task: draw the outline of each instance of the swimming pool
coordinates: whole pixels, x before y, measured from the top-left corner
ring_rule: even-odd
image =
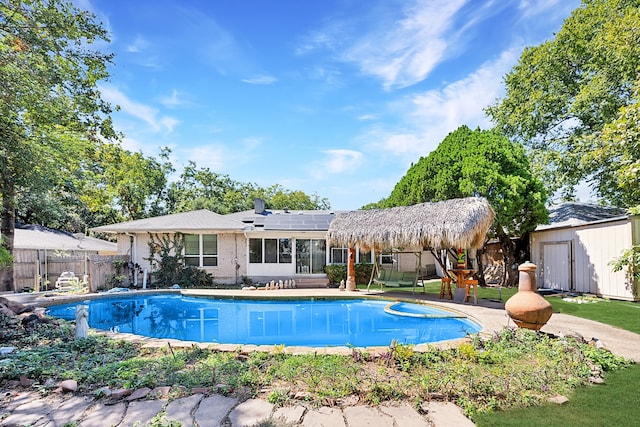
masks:
[[[157,338],[167,338],[199,342],[320,347],[337,346],[388,346],[394,340],[399,343],[408,344],[429,343],[460,338],[480,330],[481,326],[457,312],[443,310],[427,305],[376,299],[308,299],[286,300],[225,299],[205,298],[171,294],[146,294],[144,295],[101,298],[84,303],[89,305],[89,326],[96,329],[116,331]],[[79,303],[50,306],[47,311],[50,316],[73,320],[75,308]]]

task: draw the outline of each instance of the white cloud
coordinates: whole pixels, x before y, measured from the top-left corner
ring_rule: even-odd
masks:
[[[257,75],[252,77],[243,79],[241,81],[245,83],[259,85],[269,85],[274,83],[278,81],[278,79],[272,76],[266,75]]]
[[[255,157],[253,153],[257,151],[263,142],[263,138],[257,137],[248,137],[232,144],[215,141],[209,141],[203,144],[190,147],[186,147],[175,150],[176,155],[179,157],[182,164],[186,164],[190,160],[195,162],[198,167],[207,167],[215,172],[229,174],[238,168],[242,168],[243,165],[250,164]]]
[[[397,131],[375,128],[370,130],[368,134],[360,138],[364,141],[374,141],[369,148],[377,151],[382,150],[390,155],[406,158],[408,162],[415,161],[417,157],[426,155],[438,146],[447,134],[465,124],[472,128],[478,127],[488,128],[492,125],[483,110],[503,93],[502,77],[515,63],[519,49],[506,50],[496,61],[484,63],[479,69],[460,80],[449,84],[440,89],[432,90],[414,95],[395,107],[404,118],[403,128]]]
[[[110,85],[100,85],[99,89],[103,98],[110,103],[120,107],[121,112],[143,121],[150,127],[153,132],[158,132],[162,130],[171,132],[176,125],[180,123],[177,119],[167,116],[159,116],[159,111],[152,107],[132,100],[118,89]]]
[[[523,14],[522,18],[530,18],[541,14],[555,7],[559,2],[567,0],[521,0],[519,5],[519,9],[523,10]]]
[[[326,175],[333,174],[347,173],[354,170],[360,165],[363,156],[361,152],[343,149],[332,149],[321,152],[325,155],[325,158],[316,162],[311,168],[311,175],[317,179],[323,179]]]
[[[134,41],[126,47],[126,51],[130,53],[138,53],[144,50],[149,46],[149,42],[145,39],[139,35],[138,35]]]
[[[173,108],[181,106],[187,104],[188,102],[184,100],[181,93],[174,89],[170,95],[160,98],[159,100],[165,107],[169,108]]]
[[[440,0],[431,2],[416,2],[402,10],[403,16],[394,22],[388,22],[383,26],[367,34],[344,52],[342,59],[349,62],[355,62],[365,74],[370,74],[381,79],[385,88],[410,86],[424,79],[446,56],[450,40],[447,40],[448,31],[451,31],[455,14],[464,6],[465,0]]]

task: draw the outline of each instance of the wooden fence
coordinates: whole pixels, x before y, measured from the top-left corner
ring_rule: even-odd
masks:
[[[42,291],[55,289],[55,282],[63,271],[71,271],[82,280],[86,280],[91,292],[108,288],[113,286],[108,278],[119,275],[129,278],[129,270],[127,266],[130,257],[119,255],[102,255],[82,251],[64,252],[30,249],[16,249],[14,253],[14,284],[16,292],[31,291]],[[115,264],[126,265],[119,273]],[[125,280],[124,284],[128,284],[129,280]],[[120,263],[113,263],[116,259]]]

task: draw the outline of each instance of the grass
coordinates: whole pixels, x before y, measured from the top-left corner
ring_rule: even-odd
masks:
[[[581,387],[569,396],[570,401],[561,406],[556,404],[546,403],[539,406],[476,415],[475,422],[478,427],[498,427],[503,426],[536,427],[541,425],[550,426],[579,426],[583,427],[620,426],[630,426],[637,425],[640,418],[640,405],[638,405],[638,384],[640,384],[640,365],[636,364],[623,369],[606,374],[606,385],[594,385]]]
[[[598,299],[596,303],[588,303],[580,304],[573,302],[568,302],[559,297],[547,297],[546,299],[551,303],[555,312],[567,314],[596,321],[614,326],[636,333],[640,334],[640,304],[626,301],[615,301],[602,299]]]

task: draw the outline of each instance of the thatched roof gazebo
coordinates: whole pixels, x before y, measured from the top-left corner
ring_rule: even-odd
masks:
[[[485,197],[469,197],[438,202],[383,209],[366,210],[338,213],[330,225],[327,236],[330,244],[345,245],[352,250],[357,246],[366,249],[374,249],[397,248],[421,250],[425,248],[436,249],[462,248],[469,249],[477,249],[483,246],[486,234],[496,215]]]

